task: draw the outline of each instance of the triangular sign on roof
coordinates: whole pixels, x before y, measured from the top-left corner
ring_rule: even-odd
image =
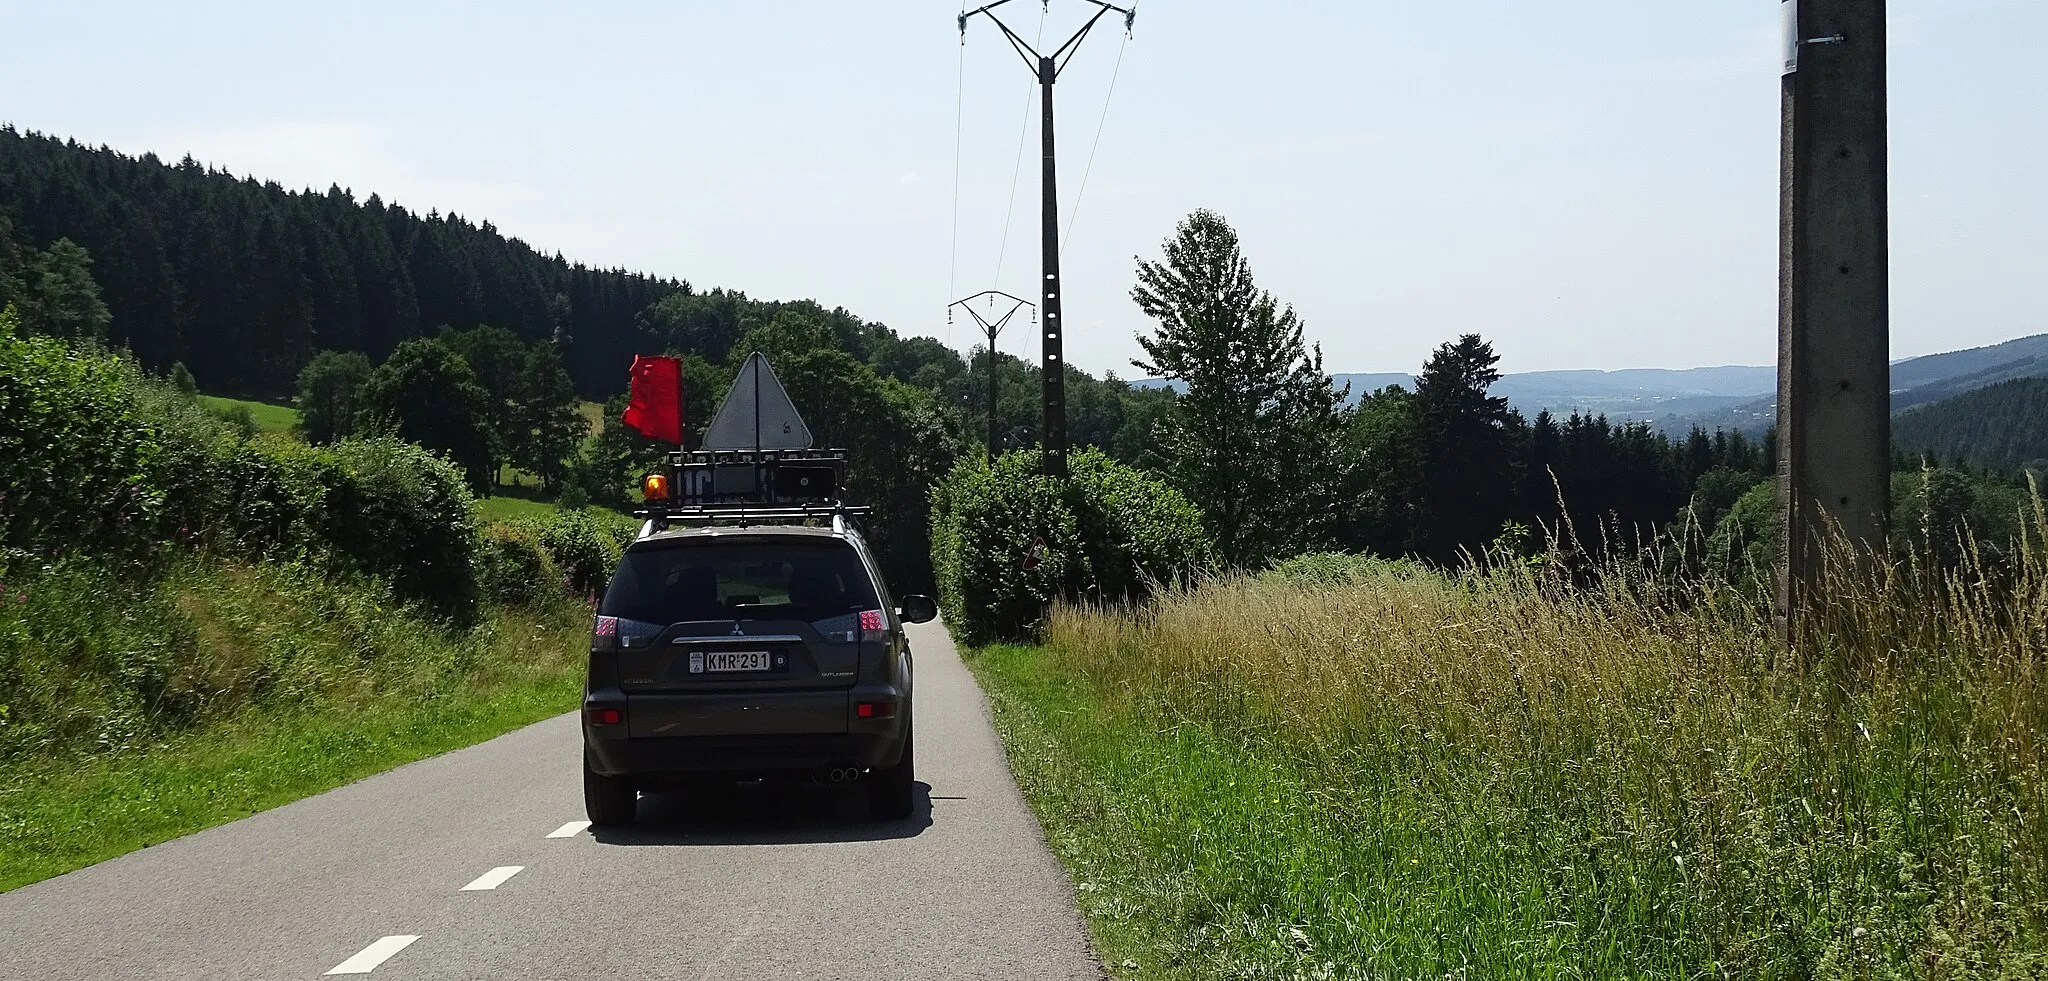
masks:
[[[790,450],[811,448],[812,436],[763,354],[754,351],[743,364],[708,428],[702,445],[705,450]]]

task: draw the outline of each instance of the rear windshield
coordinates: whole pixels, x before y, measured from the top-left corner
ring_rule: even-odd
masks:
[[[627,553],[616,572],[601,604],[600,614],[656,624],[708,620],[794,620],[814,622],[879,607],[875,591],[855,550],[843,540],[823,539],[812,541],[707,541]]]

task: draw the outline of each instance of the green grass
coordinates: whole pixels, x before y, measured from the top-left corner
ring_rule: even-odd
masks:
[[[1110,611],[1058,611],[1044,647],[999,647],[970,652],[1021,785],[1070,871],[1106,964],[1118,976],[1179,978],[2048,977],[2048,665],[2048,563],[2036,554],[2000,603],[1957,589],[1944,596],[1910,575],[1839,610],[1864,648],[1855,673],[1771,667],[1769,629],[1748,610],[1655,602],[1620,583],[1573,595],[1527,571],[1448,577],[1390,565],[1314,583],[1273,576],[1227,581],[1159,599],[1141,619]]]
[[[375,584],[335,580],[310,567],[203,562],[175,571],[156,584],[104,593],[125,599],[53,627],[66,595],[105,583],[93,572],[59,572],[27,586],[51,599],[32,598],[0,611],[0,667],[10,679],[0,733],[0,890],[10,889],[307,796],[416,759],[464,746],[576,707],[588,612],[579,602],[552,598],[531,609],[492,608],[479,627],[454,631],[393,603]],[[102,674],[111,659],[121,675]]]
[[[556,505],[550,502],[524,497],[501,494],[478,499],[477,508],[480,518],[486,521],[506,521],[531,517],[545,517],[554,513],[557,509]]]
[[[292,406],[214,396],[200,395],[200,400],[207,408],[217,414],[239,408],[247,408],[259,432],[288,434],[294,431],[299,422],[299,412]]]

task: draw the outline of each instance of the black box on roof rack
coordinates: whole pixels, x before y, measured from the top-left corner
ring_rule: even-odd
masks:
[[[743,525],[803,523],[829,520],[835,528],[845,528],[847,518],[870,513],[870,508],[848,506],[839,499],[846,464],[844,450],[717,450],[671,452],[669,473],[659,495],[652,493],[657,485],[649,477],[650,500],[633,514],[650,520],[646,531],[659,531],[674,525],[738,524]]]
[[[769,505],[837,502],[845,471],[845,453],[838,450],[785,450],[721,451],[680,451],[670,453],[671,489],[670,504],[738,504]]]

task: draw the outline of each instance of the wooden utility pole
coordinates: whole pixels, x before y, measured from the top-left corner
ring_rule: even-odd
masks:
[[[1837,534],[1856,548],[1872,551],[1884,548],[1890,469],[1886,15],[1882,0],[1781,0],[1786,32],[1781,125],[1781,234],[1778,421],[1779,484],[1785,539],[1778,580],[1783,636],[1794,645],[1808,639],[1829,587],[1825,576],[1851,570],[1827,567],[1826,541]]]
[[[1064,384],[1063,329],[1056,191],[1056,164],[1054,130],[1054,84],[1081,41],[1102,17],[1112,11],[1124,15],[1127,32],[1134,20],[1134,12],[1099,0],[1085,0],[1099,9],[1070,39],[1049,55],[1041,55],[991,12],[1011,0],[999,0],[958,16],[958,23],[964,38],[969,19],[981,14],[994,21],[1036,76],[1042,89],[1042,191],[1043,305],[1044,309],[1042,374],[1044,414],[1045,473],[1062,478],[1067,475],[1067,448]]]

